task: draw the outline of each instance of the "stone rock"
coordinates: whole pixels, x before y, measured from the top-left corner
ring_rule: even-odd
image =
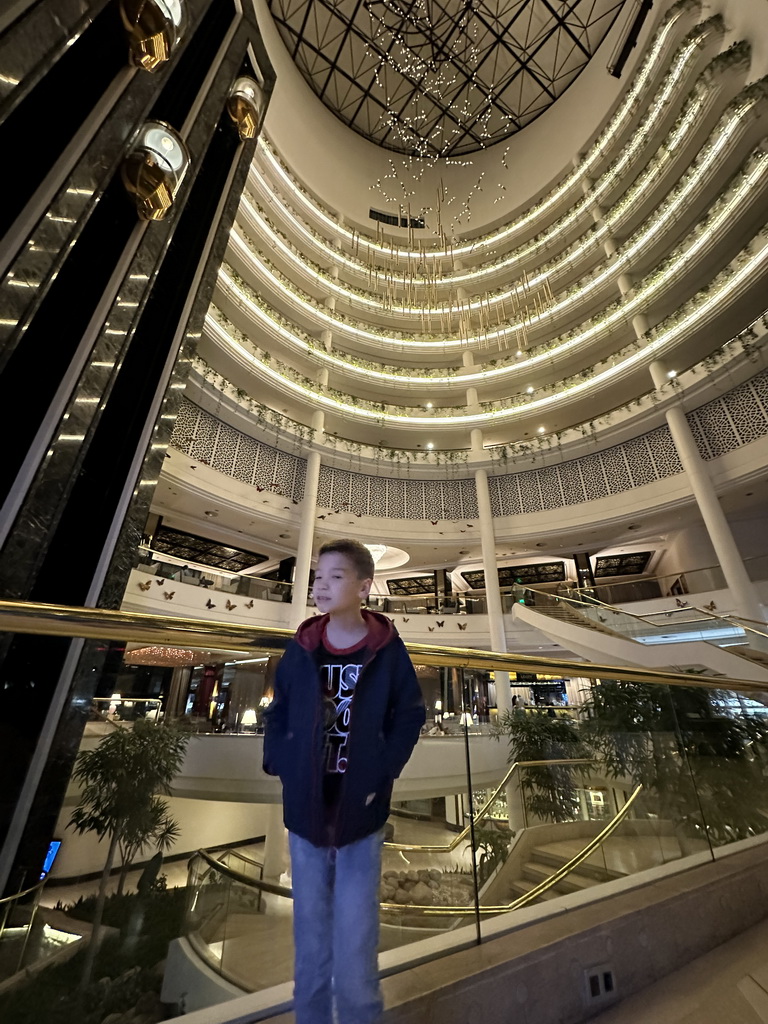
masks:
[[[399,904],[406,904],[410,902],[409,893],[401,888],[396,891],[395,896],[395,902]]]
[[[147,1021],[142,1022],[142,1024],[154,1024],[165,1019],[165,1009],[157,992],[150,991],[141,993],[136,1001],[136,1005],[133,1010],[134,1014],[138,1017],[148,1017]]]
[[[437,891],[440,887],[440,883],[434,879],[430,879],[427,884],[432,889]]]
[[[118,1012],[114,1012],[107,1015],[100,1024],[118,1024],[118,1021],[121,1021],[123,1017],[123,1014]]]
[[[397,890],[395,887],[386,885],[381,887],[380,894],[380,899],[385,902],[392,902],[395,898]]]
[[[418,882],[410,892],[411,902],[423,906],[431,905],[434,899],[432,890],[423,882]]]
[[[442,877],[442,873],[439,869],[431,868],[429,871],[429,875],[432,880],[439,882]]]
[[[428,882],[430,877],[428,869],[419,869],[417,873],[420,881],[424,882]]]
[[[383,879],[399,879],[399,871],[390,869],[383,872]]]
[[[417,871],[413,869],[407,871],[406,877],[408,881],[414,882],[418,882],[420,880],[419,875]]]
[[[146,991],[140,995],[136,1003],[134,1010],[135,1014],[149,1014],[154,1017],[157,1013],[163,1013],[163,1006],[158,994],[153,991]],[[161,1017],[156,1019],[163,1019]]]

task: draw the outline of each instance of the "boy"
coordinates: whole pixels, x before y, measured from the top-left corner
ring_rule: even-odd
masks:
[[[387,616],[361,609],[373,582],[374,562],[366,546],[352,540],[338,540],[321,546],[313,587],[314,601],[321,614],[302,622],[277,668],[274,700],[265,712],[264,770],[279,775],[283,784],[284,822],[289,831],[293,883],[295,960],[294,1008],[296,1024],[332,1024],[336,1008],[338,1024],[375,1024],[383,1010],[377,968],[378,894],[384,825],[388,816],[392,786],[410,756],[425,719],[424,703],[414,670],[397,631]]]

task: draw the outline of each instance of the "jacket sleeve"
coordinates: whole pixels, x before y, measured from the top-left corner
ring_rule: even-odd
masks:
[[[399,776],[408,760],[417,741],[426,718],[423,696],[411,661],[400,638],[396,642],[399,647],[394,660],[395,678],[392,689],[392,700],[385,733],[386,757],[390,778],[395,779]]]
[[[274,693],[273,700],[264,711],[264,723],[263,770],[267,775],[279,775],[280,755],[287,735],[289,702],[287,682],[288,672],[288,663],[291,659],[288,648],[279,663],[275,674]]]

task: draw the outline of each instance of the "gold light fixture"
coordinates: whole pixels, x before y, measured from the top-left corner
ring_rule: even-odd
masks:
[[[127,34],[132,61],[138,66],[152,73],[169,60],[181,39],[186,21],[185,9],[183,0],[120,0],[120,16]]]
[[[230,91],[227,101],[227,108],[231,118],[237,126],[238,132],[241,140],[256,138],[260,129],[265,107],[265,95],[259,83],[250,76],[242,76],[235,81]]]
[[[125,187],[133,199],[142,220],[162,220],[173,203],[190,163],[190,158],[186,145],[175,129],[161,121],[146,121],[138,131],[122,164],[121,173]]]

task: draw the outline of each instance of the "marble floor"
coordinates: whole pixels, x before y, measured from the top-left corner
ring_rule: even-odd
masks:
[[[764,921],[654,984],[591,1020],[589,1024],[766,1024],[768,1020],[768,921]]]

